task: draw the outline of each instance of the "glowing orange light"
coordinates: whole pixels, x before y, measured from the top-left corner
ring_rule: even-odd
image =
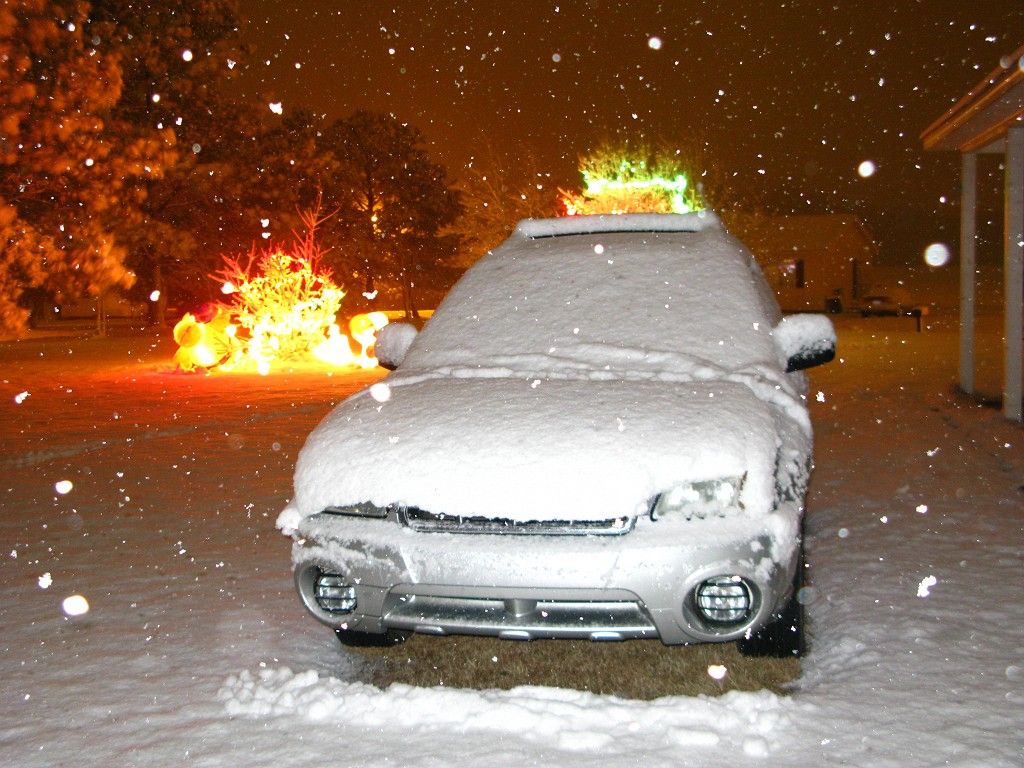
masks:
[[[351,335],[361,346],[360,353],[356,359],[359,365],[364,368],[371,368],[377,365],[377,359],[370,355],[369,350],[376,342],[376,331],[388,324],[389,320],[386,314],[382,312],[373,312],[354,316],[350,321],[349,326]]]
[[[332,324],[328,330],[327,338],[311,350],[312,355],[316,358],[331,365],[338,366],[354,365],[355,359],[351,351],[348,338],[341,332],[337,324]]]
[[[204,323],[191,313],[185,315],[175,328],[174,335],[179,347],[174,360],[182,370],[254,370],[264,376],[281,364],[321,362],[334,367],[357,366],[370,369],[378,363],[370,353],[375,341],[375,332],[389,321],[382,312],[357,315],[349,323],[352,336],[360,346],[359,354],[353,354],[348,338],[335,322],[344,292],[333,283],[329,270],[321,267],[315,246],[308,239],[296,246],[295,252],[268,250],[259,255],[251,253],[247,261],[225,258],[225,266],[217,276],[221,280],[223,293],[231,297],[231,305],[218,305],[212,317]]]
[[[173,328],[173,336],[179,347],[173,359],[179,368],[185,371],[193,371],[198,368],[209,369],[228,361],[233,355],[235,342],[227,328],[231,327],[227,322],[226,316],[218,314],[209,322],[201,322],[191,313],[186,313]]]

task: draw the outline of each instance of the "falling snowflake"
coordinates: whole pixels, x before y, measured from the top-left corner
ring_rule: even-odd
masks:
[[[935,586],[938,582],[937,578],[932,575],[929,575],[920,582],[917,589],[917,596],[923,598],[929,596],[931,587]]]
[[[726,676],[728,671],[726,666],[717,664],[712,664],[707,667],[707,674],[714,679],[720,681]]]
[[[90,609],[89,603],[85,597],[79,594],[75,594],[64,599],[62,603],[62,609],[67,616],[72,617],[80,616],[86,614]]]

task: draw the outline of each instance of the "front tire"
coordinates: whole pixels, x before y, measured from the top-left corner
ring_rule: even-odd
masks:
[[[390,647],[403,643],[409,637],[407,633],[395,630],[388,630],[382,633],[372,633],[353,630],[335,629],[335,633],[339,641],[343,646],[357,648]]]
[[[804,582],[805,563],[801,554],[794,576],[792,594],[780,612],[775,615],[773,620],[749,636],[737,641],[738,649],[742,655],[750,657],[799,658],[806,652],[804,607],[799,599]]]

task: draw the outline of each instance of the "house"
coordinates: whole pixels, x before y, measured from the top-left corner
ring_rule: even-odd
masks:
[[[784,311],[838,311],[856,306],[870,285],[870,271],[877,254],[877,248],[870,234],[856,216],[833,214],[781,216],[737,213],[728,217],[728,228],[752,250]]]
[[[1001,59],[998,66],[922,132],[921,138],[925,150],[960,152],[961,158],[960,320],[960,388],[970,394],[974,393],[975,286],[976,282],[977,155],[985,152],[1003,156],[1005,202],[1003,255],[1004,305],[1004,358],[1002,408],[1006,418],[1019,422],[1024,421],[1024,395],[1022,391],[1022,363],[1024,320],[1024,45]]]

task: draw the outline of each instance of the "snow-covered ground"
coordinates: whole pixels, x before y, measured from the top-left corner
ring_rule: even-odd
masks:
[[[170,347],[135,336],[103,340],[36,338],[0,346],[0,766],[51,766],[472,765],[875,766],[1019,766],[1024,763],[1024,429],[950,394],[956,363],[955,335],[943,329],[917,334],[906,318],[838,321],[840,361],[812,372],[811,406],[817,445],[808,516],[812,645],[793,695],[733,693],[717,698],[674,697],[642,703],[544,687],[484,692],[396,687],[382,691],[352,681],[353,664],[328,631],[305,615],[290,583],[290,543],[273,528],[274,518],[289,498],[295,455],[309,431],[339,399],[376,379],[375,372],[328,376],[308,371],[271,376],[182,376],[169,373]],[[88,612],[69,617],[61,604],[75,594],[88,601]]]

